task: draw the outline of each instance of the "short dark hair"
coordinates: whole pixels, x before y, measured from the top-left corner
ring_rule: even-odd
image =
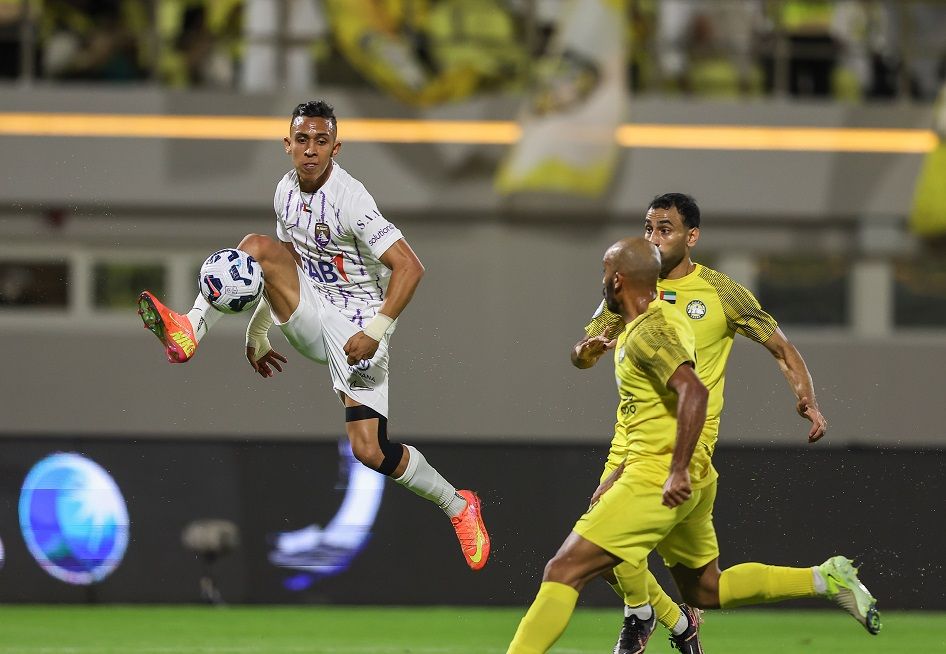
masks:
[[[333,107],[327,103],[321,100],[311,100],[297,105],[291,116],[291,124],[297,118],[301,116],[310,117],[318,117],[323,118],[331,122],[332,126],[337,129],[337,122]]]
[[[669,209],[674,208],[679,212],[683,219],[684,224],[689,228],[700,227],[701,217],[700,210],[695,200],[692,196],[681,193],[667,193],[656,196],[650,203],[648,210],[653,209]]]

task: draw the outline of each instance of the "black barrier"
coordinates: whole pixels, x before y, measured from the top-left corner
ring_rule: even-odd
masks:
[[[567,534],[595,487],[606,450],[585,446],[422,443],[421,450],[449,481],[479,491],[492,540],[492,558],[484,571],[473,573],[464,564],[448,520],[438,509],[388,480],[371,477],[335,443],[100,439],[16,438],[0,440],[0,535],[6,559],[0,573],[0,602],[201,602],[200,578],[207,574],[207,560],[182,542],[182,531],[195,520],[218,519],[234,523],[240,532],[237,549],[214,560],[210,569],[223,600],[236,603],[457,604],[524,605],[534,596],[544,564]],[[946,488],[946,451],[858,450],[831,449],[820,445],[802,449],[719,449],[715,458],[721,477],[715,517],[724,566],[751,559],[781,565],[813,565],[838,552],[860,563],[863,578],[885,608],[946,610],[940,547],[942,502]],[[19,512],[23,483],[36,463],[55,452],[76,452],[97,463],[111,475],[124,498],[130,525],[124,558],[106,578],[90,586],[72,585],[46,572],[29,551]],[[586,605],[615,605],[617,601],[605,583],[593,583],[581,600]]]

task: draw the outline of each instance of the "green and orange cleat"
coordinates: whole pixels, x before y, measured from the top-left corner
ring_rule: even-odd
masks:
[[[457,516],[450,519],[458,538],[463,556],[471,569],[480,570],[486,565],[490,552],[490,539],[482,518],[480,498],[473,492],[468,490],[458,490],[457,493],[467,501],[467,507]]]
[[[195,352],[197,347],[197,341],[190,320],[184,315],[176,313],[164,305],[149,291],[145,291],[140,294],[138,301],[138,313],[144,323],[144,327],[152,332],[164,344],[168,361],[172,363],[183,363],[189,360]]]
[[[834,556],[817,567],[826,584],[826,597],[834,601],[856,619],[870,634],[875,635],[879,632],[882,626],[876,600],[857,577],[858,570],[853,565],[852,561],[842,556]]]

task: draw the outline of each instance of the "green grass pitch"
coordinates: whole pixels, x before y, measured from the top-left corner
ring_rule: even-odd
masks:
[[[503,654],[525,608],[440,607],[400,608],[321,606],[291,607],[49,606],[0,605],[0,654],[499,654]],[[870,636],[842,611],[808,611],[772,609],[709,613],[703,628],[703,643],[707,654],[791,653],[860,654],[903,652],[946,652],[946,614],[907,612],[884,612],[884,628],[879,636]],[[615,610],[579,609],[552,652],[563,654],[605,654],[611,651],[619,619]],[[671,652],[664,629],[658,626],[647,652]]]

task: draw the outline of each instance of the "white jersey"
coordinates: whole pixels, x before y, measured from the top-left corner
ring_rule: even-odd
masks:
[[[274,200],[277,238],[292,245],[301,257],[303,272],[314,288],[324,299],[360,328],[377,313],[384,300],[391,272],[380,260],[384,252],[402,237],[400,230],[381,215],[374,200],[362,184],[333,161],[330,175],[321,188],[313,193],[300,192],[296,171],[289,171],[277,185]]]

